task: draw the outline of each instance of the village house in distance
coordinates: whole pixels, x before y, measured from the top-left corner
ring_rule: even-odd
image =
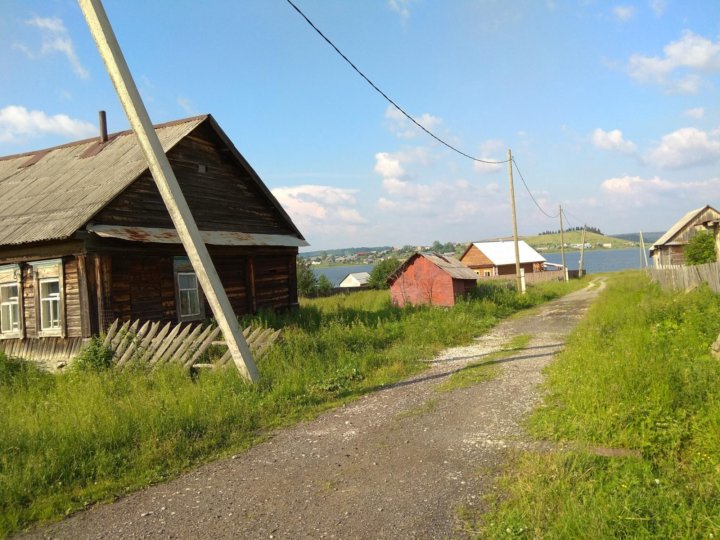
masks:
[[[449,307],[454,305],[457,298],[464,296],[474,289],[477,284],[477,276],[473,271],[458,260],[452,257],[433,253],[415,253],[402,264],[388,279],[393,304],[402,307],[408,304],[414,305],[425,304]]]
[[[681,218],[649,248],[654,267],[659,269],[684,265],[685,261],[684,247],[695,235],[698,231],[713,230],[717,231],[717,225],[720,218],[720,213],[709,205],[688,212]]]
[[[480,277],[509,276],[514,276],[516,272],[516,262],[514,242],[510,241],[499,241],[495,242],[472,242],[461,256],[460,261],[469,267]],[[546,259],[521,239],[518,243],[521,269],[527,274],[543,271],[543,267]]]
[[[200,321],[211,314],[134,134],[130,130],[108,135],[101,129],[100,138],[79,141],[48,149],[0,158],[0,351],[8,340],[52,340],[83,339],[104,331],[115,319],[155,321]],[[299,246],[308,245],[285,211],[210,114],[154,126],[208,248],[235,314],[253,313],[260,308],[285,309],[297,305],[296,260]]]

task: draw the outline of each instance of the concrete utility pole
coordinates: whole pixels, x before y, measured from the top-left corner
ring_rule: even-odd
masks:
[[[641,249],[641,269],[643,266],[643,260],[644,262],[644,267],[647,268],[649,267],[649,264],[647,256],[647,251],[645,246],[644,239],[642,231],[639,232],[639,237]]]
[[[568,282],[568,272],[566,266],[564,244],[565,246],[564,238],[563,219],[562,208],[560,204],[559,206],[560,229],[561,243],[561,255],[563,271],[563,277],[564,281]]]
[[[583,273],[584,265],[584,250],[586,234],[586,224],[585,224],[583,229],[581,243],[581,248],[579,264],[579,277],[581,277],[585,274]]]
[[[77,0],[80,6],[131,126],[137,137],[164,202],[223,335],[237,368],[245,378],[255,383],[259,377],[251,352],[241,332],[234,312],[176,178],[149,117],[100,0]]]
[[[508,169],[509,175],[510,195],[511,209],[512,215],[513,235],[515,256],[516,276],[516,285],[519,292],[523,293],[520,269],[519,240],[518,239],[515,200],[513,174],[513,166],[511,149],[508,149]]]

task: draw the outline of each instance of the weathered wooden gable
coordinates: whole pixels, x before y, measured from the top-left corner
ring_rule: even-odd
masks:
[[[254,173],[237,160],[234,153],[226,145],[207,122],[199,126],[183,139],[167,154],[196,222],[201,230],[214,231],[235,231],[250,233],[292,235],[297,233],[278,208],[253,178]],[[96,224],[173,229],[173,225],[158,189],[149,171],[146,171],[90,221]]]

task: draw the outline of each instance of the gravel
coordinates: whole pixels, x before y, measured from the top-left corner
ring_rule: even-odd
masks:
[[[366,396],[346,406],[324,414],[314,420],[276,432],[270,439],[246,452],[199,467],[171,481],[151,487],[108,504],[98,505],[62,521],[26,535],[31,538],[278,538],[405,539],[463,537],[467,534],[455,513],[460,506],[482,509],[484,497],[492,492],[509,450],[531,446],[523,431],[520,420],[539,403],[543,368],[552,360],[601,287],[593,287],[572,294],[505,321],[467,346],[448,349],[432,360],[429,369],[419,375]],[[502,370],[495,379],[450,392],[439,393],[434,389],[453,372],[490,354],[521,333],[533,335],[526,348],[496,362]]]

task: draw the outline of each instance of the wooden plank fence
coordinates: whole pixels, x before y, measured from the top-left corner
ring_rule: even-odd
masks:
[[[117,319],[111,326],[106,335],[103,344],[114,351],[114,360],[117,369],[123,369],[127,366],[136,363],[145,363],[154,368],[172,362],[182,365],[185,369],[218,367],[228,364],[232,358],[229,350],[225,351],[218,361],[212,364],[198,363],[211,345],[224,345],[219,327],[196,325],[184,323],[167,323],[163,326],[160,322],[142,322],[138,320],[121,324]],[[282,331],[269,328],[253,328],[249,326],[243,330],[243,334],[254,356],[256,361],[266,353],[269,347],[279,339]]]
[[[144,362],[155,368],[171,362],[178,363],[187,369],[196,368],[207,368],[226,365],[232,360],[229,350],[223,353],[219,360],[212,364],[198,363],[211,345],[225,346],[219,328],[189,323],[169,323],[133,321],[121,324],[119,320],[115,320],[105,336],[103,344],[113,350],[115,365],[120,370],[133,363]],[[0,350],[10,357],[20,358],[38,363],[51,370],[60,369],[73,360],[90,341],[82,338],[72,338],[48,337],[5,340],[0,340]],[[282,330],[246,327],[243,332],[256,361],[264,355],[270,346],[280,338]]]
[[[720,263],[711,263],[707,264],[694,266],[678,266],[667,268],[650,268],[647,270],[652,280],[660,284],[663,289],[688,291],[697,287],[703,283],[707,283],[713,292],[720,293]]]

